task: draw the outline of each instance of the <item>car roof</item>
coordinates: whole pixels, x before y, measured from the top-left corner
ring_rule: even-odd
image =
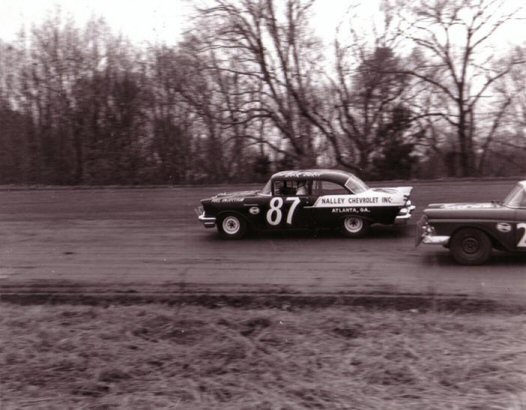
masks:
[[[331,169],[304,169],[302,170],[287,170],[276,173],[271,177],[272,180],[276,179],[291,180],[313,180],[322,179],[335,182],[342,184],[345,184],[350,177],[355,177],[352,173],[346,171]]]
[[[522,187],[525,191],[526,189],[526,180],[523,180],[518,182]]]

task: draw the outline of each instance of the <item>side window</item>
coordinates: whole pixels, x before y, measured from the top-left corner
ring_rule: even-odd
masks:
[[[299,196],[310,195],[311,193],[311,185],[312,185],[311,181],[299,180],[298,182],[297,180],[295,195]]]
[[[273,184],[273,194],[276,196],[292,196],[296,195],[296,191],[298,187],[297,181],[291,180],[276,180]]]
[[[274,196],[280,196],[284,195],[283,193],[285,185],[284,181],[278,180],[277,180],[273,182],[273,188],[272,192]]]
[[[342,195],[350,193],[345,187],[336,183],[329,181],[321,180],[323,181],[317,181],[316,186],[317,195]]]
[[[289,196],[306,195],[310,195],[311,191],[311,181],[297,180],[277,180],[273,182],[273,194],[276,196]]]
[[[522,198],[519,203],[519,207],[524,208],[526,208],[526,191],[523,191],[522,194]]]

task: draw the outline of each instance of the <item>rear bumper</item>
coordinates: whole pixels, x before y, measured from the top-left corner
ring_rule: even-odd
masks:
[[[401,209],[399,213],[395,218],[395,224],[405,224],[412,217],[412,213],[416,207],[414,205],[410,205]]]
[[[216,223],[216,218],[214,217],[209,217],[205,216],[205,213],[202,207],[199,207],[195,209],[195,211],[198,216],[198,220],[207,228],[211,228],[215,227]]]

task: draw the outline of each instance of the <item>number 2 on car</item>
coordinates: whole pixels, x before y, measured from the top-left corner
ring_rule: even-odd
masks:
[[[526,247],[526,223],[520,223],[517,225],[517,229],[519,230],[523,229],[524,231],[522,238],[519,241],[517,245],[517,247]]]
[[[282,219],[283,215],[282,208],[285,201],[280,197],[274,197],[270,202],[270,207],[266,214],[266,218],[268,223],[273,226],[279,225]],[[295,210],[301,201],[298,197],[291,197],[284,200],[288,202],[293,202],[287,214],[286,221],[287,224],[292,224],[292,220],[294,215]]]

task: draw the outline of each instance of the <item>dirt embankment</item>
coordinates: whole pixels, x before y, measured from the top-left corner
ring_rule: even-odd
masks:
[[[301,309],[294,305],[280,308],[242,308],[147,304],[122,306],[18,305],[3,303],[0,307],[0,404],[3,409],[178,409],[368,409],[521,409],[526,407],[526,372],[526,320],[524,315],[506,313],[478,314],[458,314],[437,311],[366,309],[355,306]]]

